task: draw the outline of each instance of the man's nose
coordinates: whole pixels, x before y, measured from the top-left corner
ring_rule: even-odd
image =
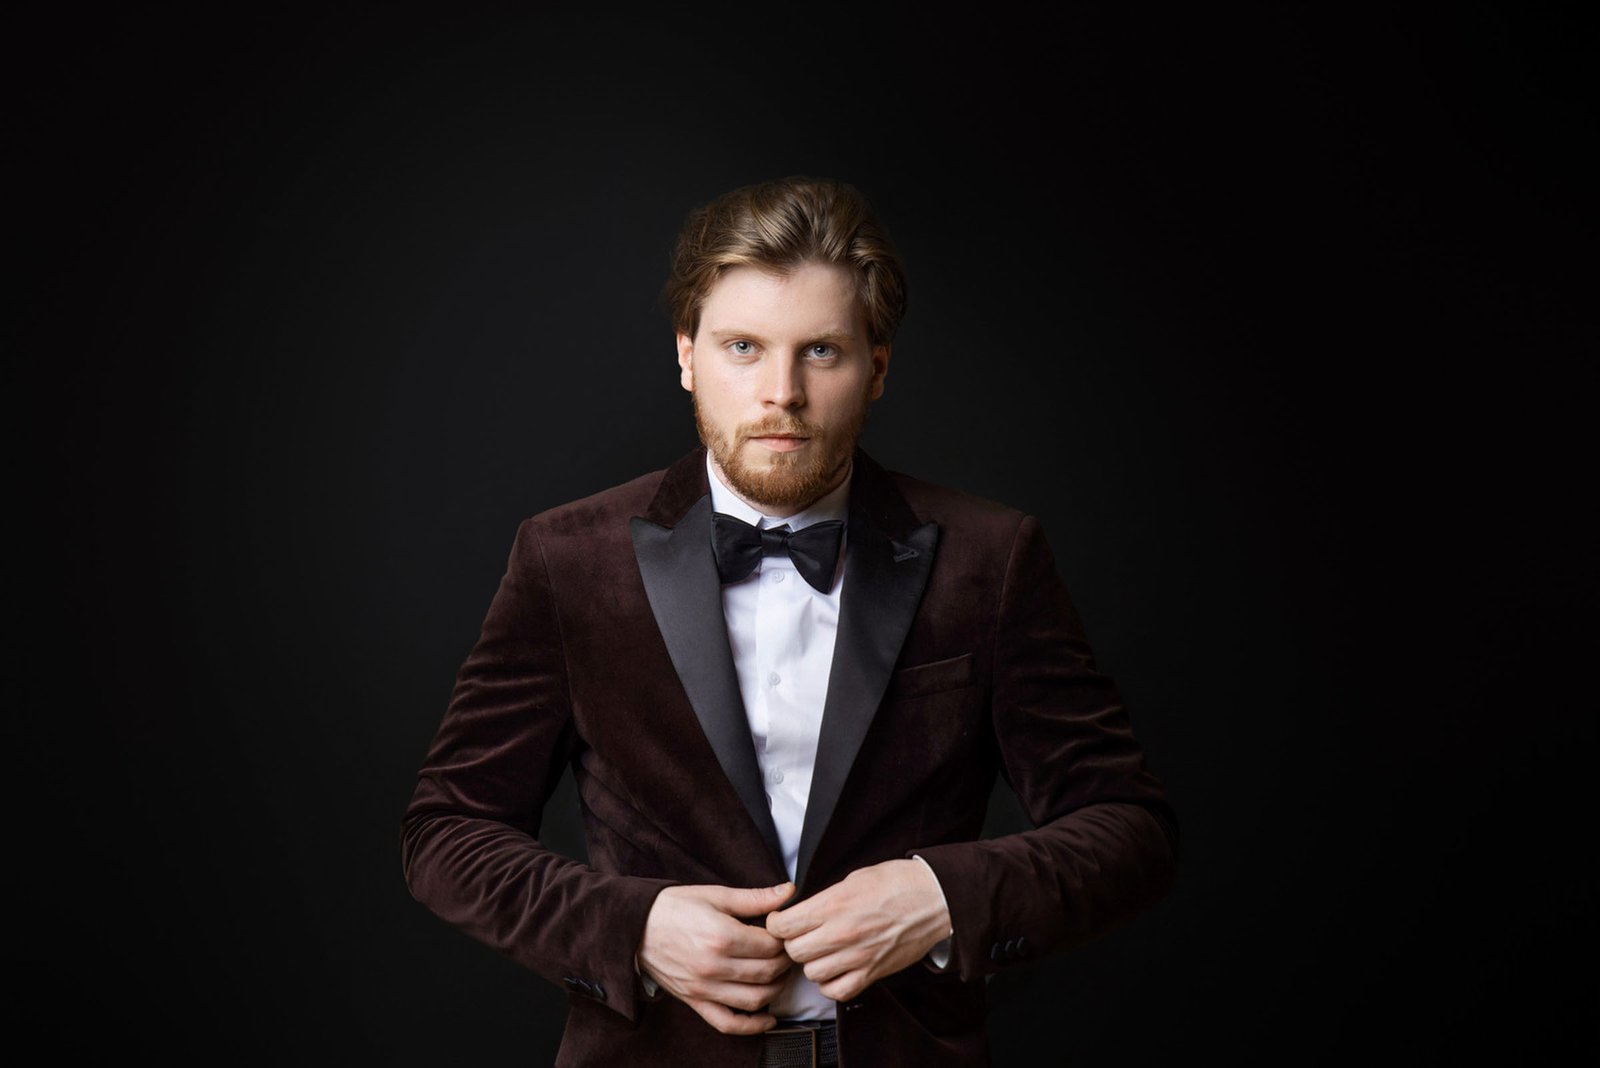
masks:
[[[792,354],[779,354],[768,361],[763,382],[763,402],[779,408],[792,409],[802,407],[805,402],[804,379],[804,363]]]

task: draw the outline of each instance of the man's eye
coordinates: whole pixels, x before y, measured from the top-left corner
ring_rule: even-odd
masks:
[[[835,355],[836,351],[833,346],[826,344],[819,343],[808,347],[807,351],[807,355],[815,359],[826,359]]]
[[[751,342],[740,340],[731,343],[730,348],[735,354],[742,355],[748,355],[752,354],[754,350],[754,346]]]

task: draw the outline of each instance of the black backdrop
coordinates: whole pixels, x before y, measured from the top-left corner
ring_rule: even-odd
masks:
[[[1171,1064],[1201,1053],[1240,1063],[1552,1055],[1592,1040],[1591,774],[1596,567],[1581,506],[1592,471],[1593,352],[1578,335],[1578,150],[1594,129],[1577,98],[1575,17],[1468,4],[1413,14],[1202,6],[1186,15],[888,13],[820,4],[754,20],[749,9],[427,18],[384,12],[253,17],[171,8],[10,24],[15,253],[24,279],[12,291],[14,470],[25,489],[13,581],[44,596],[20,618],[8,720],[12,963],[37,1033],[57,1049],[240,1063],[549,1063],[565,995],[446,927],[408,897],[399,871],[398,818],[521,517],[666,464],[695,443],[656,290],[682,213],[734,185],[795,172],[842,177],[873,198],[910,262],[913,304],[865,444],[886,465],[1026,508],[1042,517],[1102,663],[1121,683],[1153,765],[1170,785],[1186,835],[1179,887],[1160,907],[1121,933],[992,982],[994,1050],[998,1064]],[[563,787],[548,838],[578,852],[575,799]],[[992,830],[1020,825],[999,795]]]

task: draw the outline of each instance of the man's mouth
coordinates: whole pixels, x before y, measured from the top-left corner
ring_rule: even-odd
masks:
[[[810,439],[806,436],[789,434],[770,434],[766,435],[755,435],[748,439],[771,450],[781,452],[792,451],[801,447]]]

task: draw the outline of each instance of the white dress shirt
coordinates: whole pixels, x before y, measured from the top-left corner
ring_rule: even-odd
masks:
[[[800,839],[808,799],[837,631],[845,557],[843,540],[832,587],[822,594],[802,578],[787,554],[764,556],[749,577],[722,587],[722,603],[740,690],[767,796],[789,878],[795,880]],[[765,516],[739,498],[722,482],[708,455],[706,459],[713,509],[765,530],[786,525],[796,531],[819,521],[847,519],[850,479],[804,510],[788,516]],[[832,1019],[836,1006],[796,966],[769,1011],[780,1019]]]

